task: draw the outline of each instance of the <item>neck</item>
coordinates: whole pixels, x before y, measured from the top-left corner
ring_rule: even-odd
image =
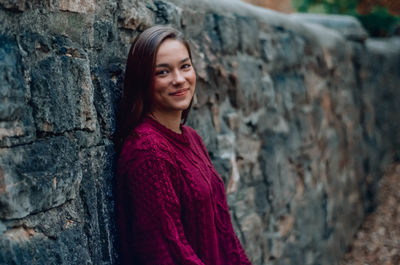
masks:
[[[149,115],[164,126],[173,131],[180,134],[181,132],[180,125],[181,121],[181,117],[182,111],[181,111],[174,113],[167,113],[154,111],[149,114]]]

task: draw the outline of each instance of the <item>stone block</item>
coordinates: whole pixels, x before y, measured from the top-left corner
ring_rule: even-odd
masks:
[[[183,9],[182,12],[182,18],[181,20],[182,28],[185,34],[190,36],[193,37],[198,36],[202,33],[204,29],[203,28],[198,26],[199,25],[204,25],[205,21],[205,15],[203,12],[193,9]]]
[[[263,145],[261,146],[260,155],[261,170],[263,171],[264,179],[268,187],[268,201],[271,201],[271,206],[275,209],[283,209],[292,199],[296,192],[298,174],[289,161],[289,157],[293,154],[287,150],[292,150],[289,143],[290,138],[285,134],[274,132],[266,132],[264,135]]]
[[[26,8],[26,0],[0,0],[0,5],[7,9],[15,10],[16,11],[24,11]]]
[[[88,60],[80,58],[75,58],[71,55],[66,54],[61,56],[52,56],[40,61],[32,68],[32,82],[31,89],[35,123],[38,131],[42,133],[61,133],[67,131],[80,129],[83,130],[94,131],[96,126],[96,114],[93,102],[93,88]]]
[[[96,8],[96,0],[60,0],[58,4],[59,4],[59,9],[63,11],[67,11],[81,13],[91,13],[95,12]]]
[[[235,215],[239,221],[241,225],[242,221],[249,217],[249,215],[252,216],[255,208],[255,188],[253,187],[244,187],[239,191],[237,192],[234,199],[235,199],[233,206],[235,213]]]
[[[198,88],[203,81],[209,81],[209,77],[207,71],[207,69],[209,66],[205,59],[205,55],[201,49],[200,44],[200,43],[188,40],[191,47],[192,61],[196,68],[195,69],[197,77],[197,81],[196,84]],[[197,100],[196,104],[201,106],[202,104],[203,106],[204,101],[200,100],[199,99],[199,93],[198,93],[200,89],[198,89],[196,94],[197,98]]]
[[[32,141],[35,137],[35,130],[32,115],[32,109],[28,106],[29,97],[29,93],[25,83],[23,71],[22,62],[17,43],[14,39],[5,35],[1,35],[0,38],[0,147],[11,146],[15,144],[20,144]]]
[[[258,264],[262,261],[262,257],[264,253],[263,244],[263,236],[262,238],[263,233],[262,222],[260,218],[256,213],[252,213],[244,218],[240,223],[241,224],[242,232],[244,236],[244,240],[246,243],[246,253],[251,257],[254,264]]]
[[[93,26],[94,30],[93,45],[96,50],[100,50],[105,48],[109,45],[111,45],[111,43],[116,37],[116,32],[114,32],[113,26],[110,22],[106,21],[95,21],[94,25]]]
[[[212,116],[210,112],[207,108],[203,108],[199,109],[192,109],[188,118],[187,124],[192,127],[195,128],[198,133],[202,138],[206,146],[209,153],[216,155],[217,149],[217,135],[215,127],[213,124]]]
[[[318,24],[328,28],[336,30],[349,40],[359,41],[363,41],[368,38],[368,34],[361,24],[355,17],[346,15],[337,15],[315,14],[307,14],[297,13],[290,16],[299,21]]]
[[[242,51],[251,55],[255,55],[255,56],[259,55],[260,46],[259,43],[259,34],[258,22],[256,19],[248,17],[243,17],[239,16],[238,18],[237,16],[237,23],[239,31],[240,41],[240,48]]]
[[[307,99],[307,90],[304,79],[302,75],[297,73],[292,73],[288,74],[279,74],[271,76],[276,96],[277,106],[279,107],[280,111],[285,110],[291,112],[299,107],[305,103]]]
[[[157,0],[155,1],[154,2],[154,8],[150,6],[148,7],[154,12],[155,16],[155,23],[158,24],[167,24],[172,25],[178,28],[180,28],[181,23],[181,19],[182,9],[168,1]]]
[[[93,69],[92,75],[94,87],[94,103],[103,135],[110,137],[114,134],[116,126],[116,116],[118,101],[122,92],[123,82],[124,66],[118,63],[114,63],[103,67],[99,66]]]
[[[203,36],[204,40],[204,44],[206,52],[206,56],[217,59],[215,58],[215,53],[217,53],[221,51],[222,41],[219,35],[219,33],[217,27],[217,19],[218,19],[216,15],[212,13],[207,13],[205,16],[204,27],[204,31]],[[215,60],[210,60],[213,61]]]
[[[3,186],[0,193],[0,218],[5,219],[21,218],[33,213],[46,210],[60,205],[71,199],[75,198],[77,194],[82,176],[82,172],[80,166],[77,153],[77,147],[69,140],[64,135],[46,140],[35,142],[33,144],[20,146],[12,148],[6,148],[0,149],[0,155],[1,181]]]
[[[259,216],[267,216],[270,214],[271,208],[269,198],[268,189],[267,185],[263,182],[260,182],[255,185],[255,204],[257,211],[255,211],[261,215]],[[263,225],[266,226],[269,224],[264,220],[263,221]]]
[[[85,237],[84,235],[78,226],[74,225],[61,232],[58,238],[48,238],[43,234],[30,228],[19,227],[8,231],[8,235],[4,236],[0,239],[0,264],[15,264],[19,265],[28,264],[69,264],[73,265],[86,264],[91,264],[91,260],[85,247]]]
[[[22,219],[18,219],[6,220],[5,224],[7,225],[6,233],[12,234],[13,229],[17,228],[16,230],[20,232],[25,232],[20,228],[24,228],[28,231],[28,236],[40,236],[44,238],[58,239],[65,229],[72,228],[81,227],[82,219],[82,211],[79,200],[70,200],[59,206],[40,212],[30,215]],[[28,237],[27,240],[35,238],[33,237]]]
[[[306,246],[310,244],[314,244],[318,242],[321,242],[329,238],[334,231],[327,221],[327,206],[330,199],[322,188],[321,188],[316,191],[312,193],[308,193],[303,201],[299,202],[293,212],[294,220],[293,229],[297,230],[300,226],[304,232],[304,234],[298,235],[297,241],[298,239],[297,245],[302,246]],[[281,230],[281,226],[277,227]]]
[[[127,29],[143,31],[145,29],[151,26],[154,22],[156,18],[155,12],[151,11],[157,10],[156,6],[135,1],[123,0],[120,4],[119,15],[120,27]],[[165,17],[166,20],[173,19],[173,15],[167,13],[172,11],[165,10],[162,12],[166,12]]]
[[[116,232],[114,224],[115,212],[114,214],[113,196],[112,192],[113,186],[112,180],[114,172],[113,173],[114,151],[111,144],[105,146],[101,146],[84,149],[79,153],[82,169],[83,179],[82,179],[80,195],[84,216],[86,217],[83,221],[83,228],[86,234],[91,258],[94,264],[112,264],[116,252],[113,246],[113,239]]]
[[[243,135],[239,135],[239,137],[237,137],[236,144],[236,150],[238,157],[239,157],[247,162],[254,164],[258,163],[259,155],[261,144],[261,143],[258,139],[247,137]]]
[[[301,36],[297,35],[290,31],[286,31],[280,32],[279,30],[275,34],[273,41],[276,43],[276,55],[271,63],[275,66],[272,67],[275,69],[293,68],[297,65],[301,64],[305,57],[304,50],[305,44],[305,40]]]
[[[50,34],[54,36],[62,36],[67,37],[68,40],[80,44],[84,47],[89,48],[93,46],[93,35],[94,37],[93,28],[95,14],[93,13],[62,12],[50,12],[46,14],[45,20],[47,24],[46,31],[49,31]]]
[[[19,51],[23,51],[26,53],[27,57],[31,57],[33,59],[27,61],[26,67],[28,68],[29,63],[33,63],[34,59],[33,58],[37,59],[41,59],[48,55],[51,50],[52,46],[52,38],[31,30],[27,29],[28,30],[21,31],[18,36],[19,43],[21,50]]]
[[[228,16],[216,15],[214,16],[216,25],[217,33],[221,41],[221,44],[222,52],[229,54],[234,54],[236,53],[239,46],[239,32],[237,28],[237,22],[235,18]]]
[[[262,180],[262,174],[259,168],[259,158],[260,152],[261,142],[254,138],[249,137],[241,134],[240,133],[235,142],[235,149],[238,162],[237,162],[240,175],[242,180],[247,184],[258,182]]]
[[[266,62],[270,62],[274,61],[277,55],[276,43],[272,34],[267,34],[263,32],[261,32],[259,37],[260,47],[261,58]]]
[[[231,98],[231,102],[235,102],[234,106],[240,106],[243,110],[244,115],[248,115],[252,112],[264,107],[267,99],[266,98],[267,95],[260,93],[262,87],[261,83],[262,73],[262,63],[258,61],[243,56],[239,58],[238,62],[237,71],[238,84],[237,88],[232,87]]]

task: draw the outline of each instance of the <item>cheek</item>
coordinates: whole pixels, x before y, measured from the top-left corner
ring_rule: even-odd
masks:
[[[194,70],[190,72],[188,78],[189,79],[191,83],[195,84],[196,82],[196,74]]]
[[[154,81],[153,89],[153,93],[159,93],[165,90],[165,82],[166,81],[162,80],[156,78]]]
[[[153,85],[152,92],[151,94],[153,102],[155,103],[159,102],[160,98],[162,98],[163,92],[164,90],[161,85],[160,82],[155,81]]]

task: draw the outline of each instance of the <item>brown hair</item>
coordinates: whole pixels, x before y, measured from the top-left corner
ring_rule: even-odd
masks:
[[[119,152],[126,138],[140,122],[144,116],[150,112],[153,104],[152,99],[152,92],[151,90],[155,67],[156,56],[161,43],[167,39],[172,39],[181,41],[186,47],[188,51],[190,59],[192,59],[190,48],[188,42],[183,38],[183,34],[177,30],[169,26],[164,26],[158,25],[147,29],[138,35],[132,43],[127,60],[122,95],[119,105],[117,117],[117,128],[115,140],[116,148],[117,152]],[[192,104],[192,101],[188,108],[182,112],[181,120],[183,125],[185,123]]]

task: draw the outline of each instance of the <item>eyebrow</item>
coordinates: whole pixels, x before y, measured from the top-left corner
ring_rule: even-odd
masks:
[[[158,64],[154,67],[169,67],[169,64],[165,63],[160,63],[162,64]],[[188,57],[187,57],[183,59],[178,63],[180,64],[185,62],[191,59]]]

